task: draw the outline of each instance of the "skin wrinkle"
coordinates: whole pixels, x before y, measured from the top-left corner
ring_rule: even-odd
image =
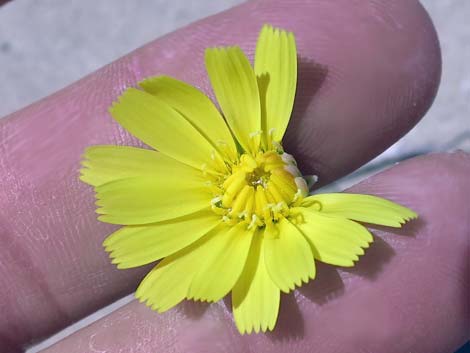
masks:
[[[11,283],[9,289],[0,288],[0,296],[28,297],[21,307],[10,308],[11,319],[7,322],[0,320],[0,334],[20,345],[50,334],[91,312],[132,291],[149,267],[132,270],[119,271],[111,264],[101,246],[102,240],[116,228],[96,221],[91,189],[77,181],[80,156],[86,146],[93,144],[137,144],[136,140],[123,131],[110,117],[107,111],[109,105],[125,88],[143,77],[164,73],[197,85],[205,91],[210,92],[203,62],[204,47],[217,45],[238,44],[252,53],[259,28],[266,22],[292,30],[297,34],[301,56],[327,68],[327,74],[321,83],[307,75],[299,85],[304,91],[296,103],[296,112],[287,132],[286,150],[302,161],[304,173],[315,171],[324,183],[349,172],[384,149],[411,128],[430,104],[436,91],[440,70],[440,56],[434,29],[422,7],[414,1],[397,0],[393,15],[400,17],[404,27],[400,35],[383,30],[377,22],[364,21],[363,8],[365,2],[352,3],[345,0],[332,1],[297,1],[293,7],[280,1],[250,2],[182,29],[145,46],[61,91],[0,121],[0,179],[7,182],[0,185],[0,207],[9,238],[21,238],[25,264],[17,273],[17,280]],[[396,100],[405,106],[391,107],[389,112],[380,110],[392,93],[398,98],[413,83],[415,100]],[[416,66],[421,59],[421,68],[416,74],[401,69],[409,57],[417,55]],[[7,249],[0,247],[0,262],[7,273],[12,270]],[[32,294],[39,283],[46,283],[51,298]],[[26,279],[31,266],[41,269],[41,274],[32,281]],[[9,330],[12,326],[23,327],[22,334],[12,336]],[[381,132],[384,119],[393,121],[388,130]],[[383,57],[389,57],[396,65],[383,66]],[[49,305],[53,307],[49,312],[35,309]],[[174,57],[166,55],[169,47],[174,53]],[[409,106],[411,101],[417,105],[416,111]],[[57,311],[62,313],[60,320],[55,320]],[[387,93],[388,84],[395,90]],[[354,37],[349,30],[355,27]]]
[[[379,21],[385,25],[391,30],[401,30],[403,27],[399,17],[394,17],[392,12],[395,12],[390,10],[394,7],[394,2],[392,1],[385,2],[381,0],[368,0],[369,5],[368,9],[368,13],[372,15],[372,17]]]
[[[376,38],[370,38],[369,47],[362,50],[357,50],[357,56],[345,55],[338,55],[337,60],[345,60],[354,62],[357,67],[367,66],[368,70],[364,74],[363,70],[350,72],[345,81],[350,82],[356,81],[358,86],[368,85],[371,79],[376,80],[374,93],[370,92],[367,96],[361,97],[362,90],[355,99],[354,109],[346,105],[338,107],[336,103],[337,95],[342,93],[344,101],[349,101],[356,92],[347,85],[337,88],[334,105],[325,111],[319,111],[324,107],[325,101],[320,108],[313,106],[309,113],[319,121],[323,120],[323,116],[334,111],[336,115],[342,116],[341,121],[347,120],[344,124],[344,135],[349,134],[351,127],[349,122],[356,121],[358,126],[374,131],[380,131],[372,120],[367,124],[361,125],[362,116],[371,112],[361,113],[363,109],[370,110],[370,101],[374,102],[376,122],[389,122],[390,128],[375,134],[375,142],[385,139],[398,138],[389,132],[399,130],[396,125],[402,124],[403,115],[418,117],[427,109],[429,102],[423,105],[423,89],[413,82],[427,82],[431,78],[439,79],[440,67],[436,66],[434,71],[424,73],[420,65],[414,65],[417,70],[413,71],[408,67],[404,71],[401,58],[404,48],[410,52],[405,61],[411,56],[421,57],[419,61],[423,62],[435,60],[435,57],[427,58],[423,57],[425,51],[415,50],[416,40],[411,38],[405,43],[397,41],[389,37],[390,33],[378,30]],[[296,156],[311,157],[311,150],[323,155],[323,148],[330,148],[329,144],[316,143],[315,137],[315,130],[324,133],[324,128],[317,123],[313,122],[306,127],[307,121],[298,121],[295,114],[296,129],[288,130],[286,145]],[[338,160],[338,164],[345,165],[349,163],[343,159],[349,157],[343,146],[339,143],[332,158]],[[290,148],[290,134],[293,130],[296,135],[294,143],[308,149],[306,153]],[[377,102],[382,101],[394,101],[399,104],[391,105],[388,111],[382,110],[384,105]],[[344,138],[348,143],[359,144],[363,137],[359,134],[355,134],[356,140],[352,142],[350,136]],[[329,66],[334,72],[335,66],[345,67],[345,63],[336,64],[330,60]],[[390,77],[383,79],[377,78],[390,70]],[[365,159],[369,153],[377,153],[374,151],[361,151]],[[302,135],[307,135],[310,143],[303,143]],[[410,72],[420,75],[410,81]],[[411,92],[408,86],[412,82],[413,87],[420,88]],[[433,94],[426,89],[424,94],[428,97]],[[409,109],[411,100],[417,109]],[[354,40],[350,46],[360,46]],[[404,30],[409,29],[409,25],[413,21],[406,21],[408,25]],[[423,36],[431,34],[419,30]],[[314,163],[316,159],[314,154],[310,160]],[[349,32],[339,34],[350,36]],[[320,181],[326,177],[320,175]],[[403,92],[408,92],[404,99]],[[403,36],[399,36],[400,40],[404,40]],[[320,51],[316,57],[322,56]],[[376,62],[380,62],[381,66],[377,66]],[[345,82],[336,82],[337,85]],[[386,63],[385,68],[382,63]],[[307,165],[308,170],[311,165]]]
[[[470,191],[467,175],[470,171],[470,154],[460,153],[422,156],[402,163],[352,188],[348,192],[363,192],[375,194],[374,189],[392,190],[394,185],[400,185],[393,193],[393,200],[402,200],[419,212],[422,223],[401,229],[380,232],[380,239],[395,251],[376,277],[368,273],[372,264],[366,270],[360,266],[348,269],[352,279],[343,282],[343,288],[334,297],[324,301],[317,301],[323,290],[315,280],[297,291],[296,296],[285,297],[278,323],[280,331],[263,335],[251,335],[239,336],[234,327],[225,323],[217,334],[211,334],[213,324],[222,309],[218,304],[209,306],[202,316],[194,317],[182,315],[176,308],[162,315],[156,315],[135,301],[44,352],[81,352],[73,348],[93,335],[101,336],[103,340],[117,330],[126,333],[130,339],[117,341],[108,339],[106,347],[109,351],[136,346],[132,338],[141,328],[141,323],[155,334],[146,347],[135,352],[149,352],[162,347],[161,340],[176,342],[176,352],[186,352],[178,348],[189,346],[196,347],[190,331],[195,329],[198,337],[210,337],[214,345],[200,352],[258,352],[306,352],[310,351],[344,353],[364,351],[391,353],[396,352],[437,353],[453,351],[468,339],[469,317],[461,314],[468,309],[469,284],[460,276],[468,274],[468,266],[465,262],[469,247],[470,223],[463,222],[467,229],[452,228],[470,213],[470,207],[461,196]],[[339,270],[335,266],[319,265],[318,270],[319,280],[338,288],[338,280],[334,273]],[[446,196],[439,199],[427,197],[435,188],[434,180],[445,174],[448,181],[440,192]],[[382,246],[375,255],[371,248],[363,257],[363,261],[379,261],[383,254]],[[410,245],[408,252],[396,248],[391,239],[397,238]],[[218,349],[232,345],[221,343],[217,340],[240,341],[234,349]],[[442,236],[443,230],[451,231],[452,242]],[[452,211],[446,217],[440,217],[442,207]],[[126,312],[135,313],[131,321],[121,314]],[[167,324],[173,318],[172,326]]]

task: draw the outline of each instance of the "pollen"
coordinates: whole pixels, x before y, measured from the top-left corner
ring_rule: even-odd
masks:
[[[302,177],[294,158],[286,153],[273,150],[265,152],[261,150],[255,154],[245,153],[241,155],[236,163],[228,165],[227,173],[216,177],[212,176],[208,182],[212,187],[214,194],[211,204],[212,209],[216,214],[221,216],[223,221],[229,224],[234,225],[240,222],[245,222],[249,228],[269,226],[275,223],[282,217],[288,217],[290,208],[299,204],[308,194],[307,182]]]

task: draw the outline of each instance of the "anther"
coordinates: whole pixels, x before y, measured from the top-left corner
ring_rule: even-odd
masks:
[[[205,163],[204,162],[201,166],[201,170],[203,174],[203,176],[206,176],[207,174],[207,164]]]
[[[225,216],[226,216],[227,212],[227,210],[223,208],[217,207],[216,205],[212,205],[211,208],[214,213],[218,215]]]
[[[211,203],[212,205],[216,205],[218,203],[222,201],[222,197],[221,196],[218,196],[214,197],[212,200],[211,198]]]
[[[262,130],[260,130],[253,132],[249,133],[249,137],[252,138],[253,138],[262,134]]]
[[[279,154],[283,154],[284,152],[282,145],[278,142],[277,141],[273,141],[272,144],[274,148]]]
[[[243,219],[247,217],[248,214],[245,210],[243,211],[238,214],[238,218]]]
[[[251,220],[250,224],[249,224],[247,229],[249,229],[249,230],[253,228],[257,225],[258,218],[255,213],[254,215],[253,213]]]
[[[272,210],[277,213],[282,211],[284,207],[284,203],[282,202],[280,202],[275,205],[273,205]]]

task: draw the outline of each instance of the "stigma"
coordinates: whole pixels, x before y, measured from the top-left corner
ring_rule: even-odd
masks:
[[[268,227],[279,221],[281,217],[288,217],[290,208],[299,205],[304,197],[309,194],[309,186],[307,182],[302,176],[293,157],[286,153],[272,150],[266,152],[260,151],[255,154],[247,153],[242,154],[236,163],[232,163],[227,167],[227,172],[217,176],[212,176],[208,183],[214,195],[211,204],[212,210],[221,217],[224,222],[233,225],[244,221],[248,228],[261,227]]]

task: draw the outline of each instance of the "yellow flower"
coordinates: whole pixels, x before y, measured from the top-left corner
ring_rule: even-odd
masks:
[[[214,92],[223,113],[224,119],[209,98],[192,86],[167,76],[152,77],[139,83],[140,89],[128,88],[110,109],[112,116],[127,130],[155,150],[123,146],[95,146],[87,148],[80,179],[95,187],[99,220],[124,226],[104,240],[104,245],[116,267],[123,269],[144,265],[162,259],[137,288],[136,297],[159,312],[166,311],[185,299],[215,302],[231,292],[235,322],[241,333],[272,330],[276,324],[281,292],[288,292],[315,277],[315,260],[338,266],[352,266],[373,240],[368,230],[356,221],[396,227],[417,215],[412,211],[385,199],[367,195],[333,193],[308,196],[309,187],[299,171],[294,158],[283,150],[281,142],[292,112],[297,80],[297,55],[294,34],[265,25],[259,36],[253,68],[239,47],[211,48],[206,50],[205,63]]]

